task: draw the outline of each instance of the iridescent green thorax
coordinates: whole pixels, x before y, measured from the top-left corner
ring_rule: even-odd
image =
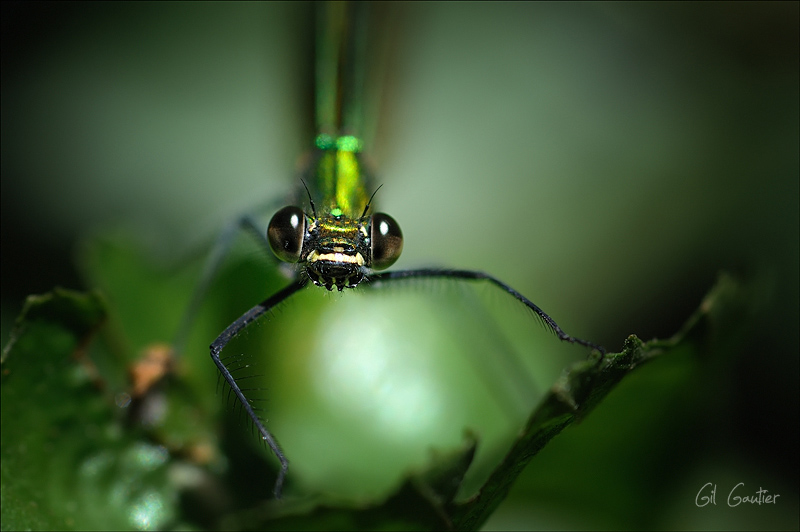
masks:
[[[371,265],[370,236],[368,230],[370,219],[366,214],[369,198],[367,194],[366,176],[360,160],[361,141],[357,137],[320,134],[315,140],[316,151],[308,177],[311,181],[310,197],[312,212],[305,211],[305,227],[298,262],[306,264],[306,273],[313,282],[330,290],[335,286],[340,290],[346,287],[354,287],[362,280],[365,272]]]
[[[335,137],[321,133],[315,140],[315,145],[321,152],[315,170],[315,178],[321,201],[321,214],[329,214],[336,218],[342,217],[357,220],[362,216],[369,200],[366,187],[366,176],[360,160],[359,152],[361,148],[361,141],[357,137],[349,136]]]

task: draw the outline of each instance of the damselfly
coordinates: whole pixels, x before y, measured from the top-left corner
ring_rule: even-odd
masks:
[[[307,198],[308,210],[295,205],[282,208],[272,217],[265,235],[261,236],[280,260],[294,266],[293,280],[288,285],[249,310],[224,330],[211,345],[211,356],[221,375],[281,465],[274,487],[274,495],[280,498],[289,462],[277,440],[256,411],[236,372],[221,354],[228,343],[257,319],[311,284],[329,291],[371,287],[406,279],[448,279],[456,282],[471,283],[481,282],[509,295],[531,311],[563,341],[578,344],[604,352],[601,346],[566,334],[551,317],[523,295],[495,277],[479,271],[447,269],[425,269],[386,271],[399,257],[404,244],[399,224],[389,215],[374,211],[376,188],[370,184],[369,173],[361,152],[363,144],[361,137],[364,79],[363,60],[368,44],[365,36],[366,8],[358,3],[349,6],[336,3],[325,5],[318,20],[315,68],[317,136],[303,172],[301,194]],[[257,225],[245,216],[243,226],[259,232]],[[205,278],[210,276],[218,259],[212,257]]]

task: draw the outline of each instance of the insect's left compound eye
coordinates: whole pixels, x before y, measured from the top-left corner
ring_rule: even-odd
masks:
[[[305,229],[305,215],[300,207],[287,206],[275,213],[268,225],[267,236],[271,249],[282,262],[297,263],[300,259]]]
[[[389,215],[382,213],[376,213],[371,218],[371,240],[372,268],[378,270],[384,269],[390,267],[399,257],[402,251],[403,245],[403,238],[401,230],[397,222]]]

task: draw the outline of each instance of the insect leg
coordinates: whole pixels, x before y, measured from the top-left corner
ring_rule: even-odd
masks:
[[[444,278],[474,281],[484,280],[498,287],[522,303],[538,316],[548,328],[556,334],[560,340],[572,343],[576,343],[596,350],[605,355],[605,348],[594,343],[569,335],[546,313],[539,307],[527,298],[507,284],[492,276],[483,272],[467,270],[429,269],[420,269],[418,270],[404,270],[383,272],[370,275],[369,280],[373,282],[415,278]]]
[[[190,332],[191,326],[209,287],[213,281],[229,251],[239,231],[244,231],[254,237],[257,242],[262,246],[269,257],[273,257],[266,239],[266,234],[260,230],[252,216],[244,215],[227,225],[216,239],[211,251],[206,259],[200,279],[196,285],[189,303],[183,315],[173,342],[173,352],[177,358],[183,353]]]
[[[281,465],[281,469],[276,480],[273,491],[276,498],[280,498],[283,484],[288,468],[288,461],[274,436],[268,431],[237,383],[230,371],[220,358],[220,354],[224,347],[238,334],[262,315],[304,287],[308,279],[301,278],[249,310],[225,329],[210,346],[210,355],[225,380],[253,422],[262,437],[278,459]]]

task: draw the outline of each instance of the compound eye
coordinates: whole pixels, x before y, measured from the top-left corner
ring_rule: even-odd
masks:
[[[282,262],[297,263],[300,259],[305,229],[305,214],[299,207],[287,206],[275,213],[268,225],[267,236],[271,249]]]
[[[401,230],[397,222],[389,215],[382,213],[376,213],[371,218],[371,253],[372,257],[371,268],[378,270],[388,268],[398,259],[402,251],[403,245],[403,238]]]

